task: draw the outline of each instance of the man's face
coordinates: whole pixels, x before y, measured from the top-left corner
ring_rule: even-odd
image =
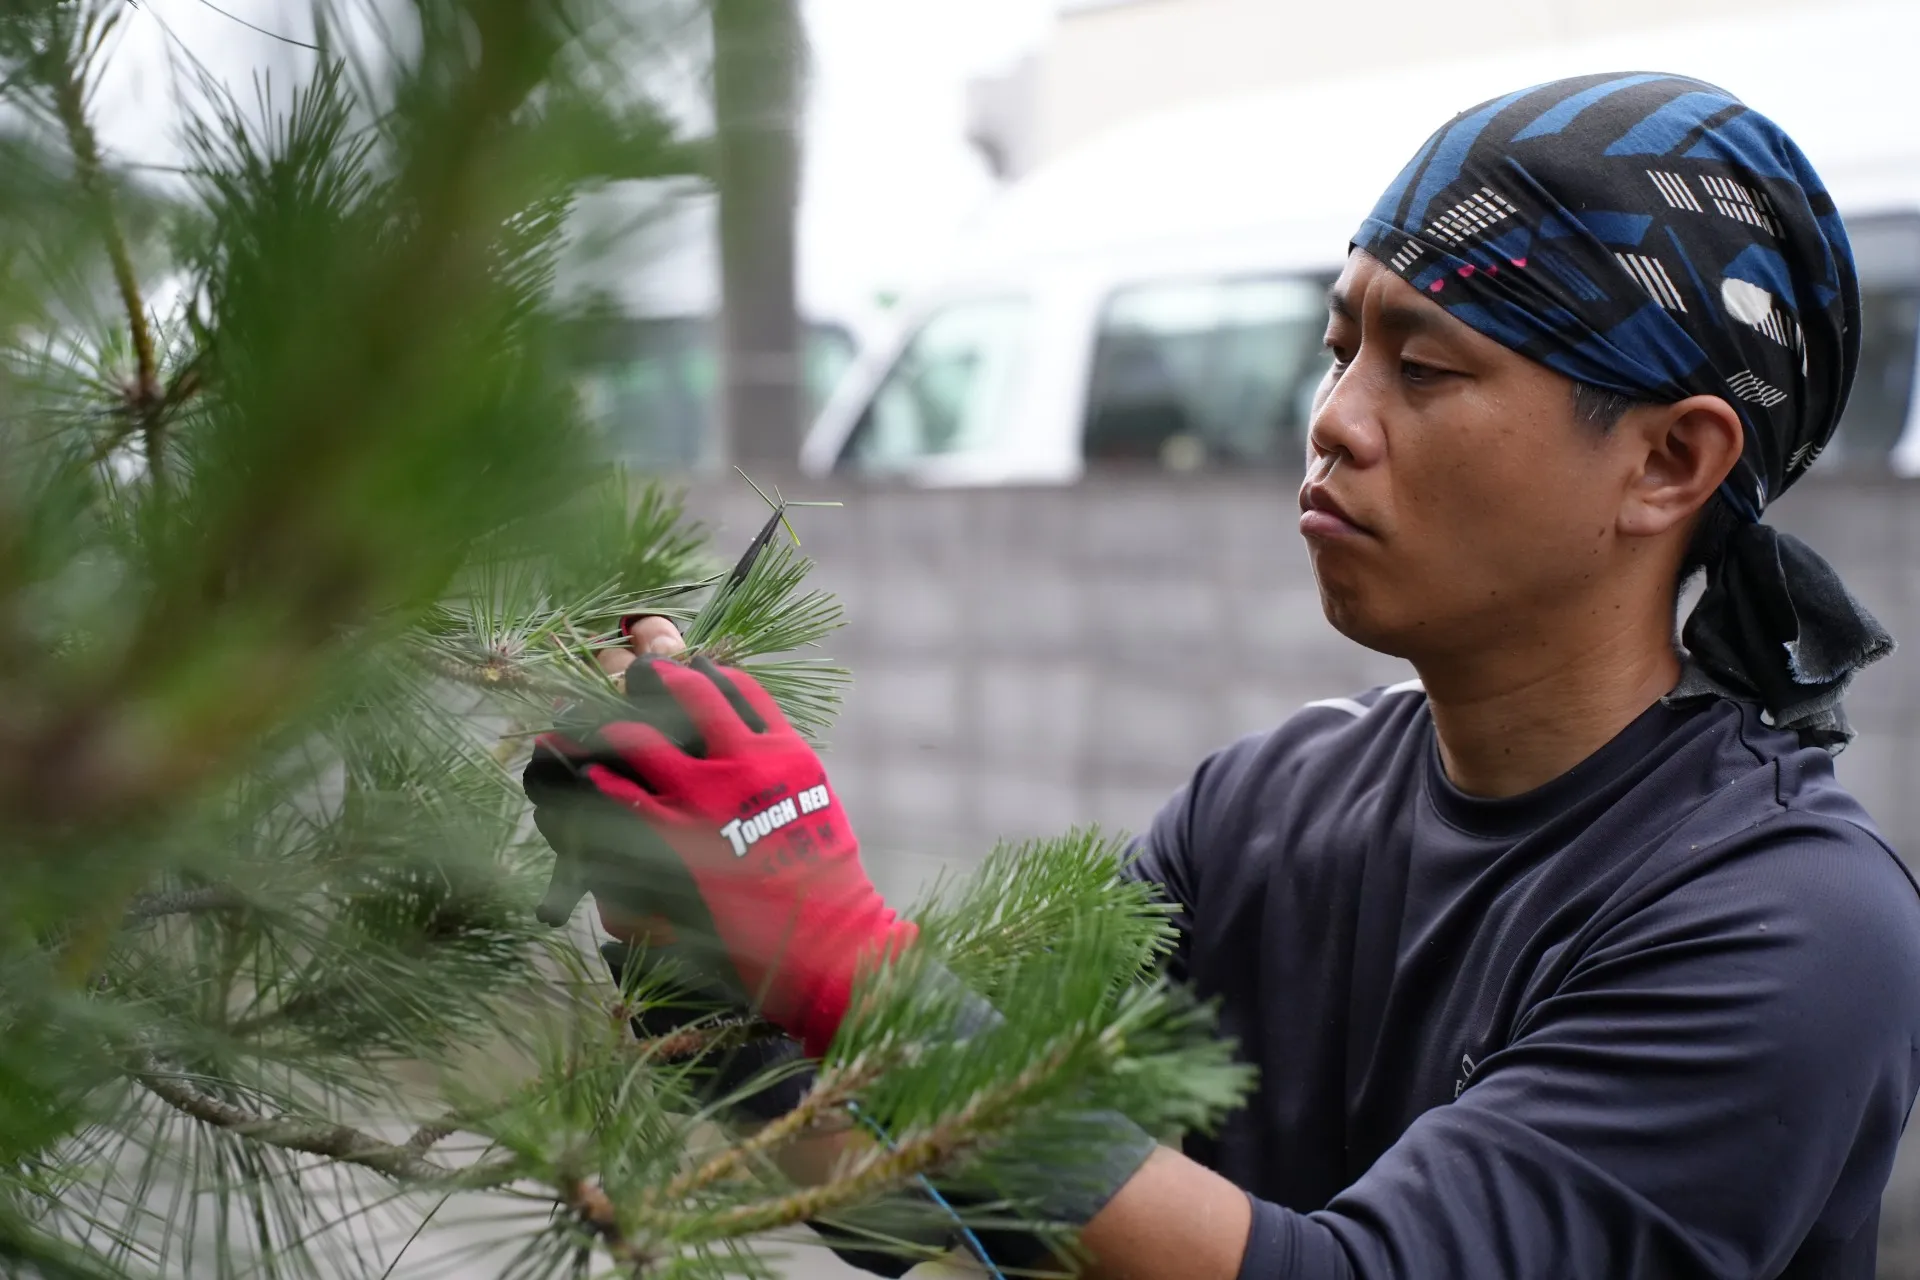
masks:
[[[1571,381],[1471,330],[1368,255],[1355,250],[1332,289],[1326,342],[1335,360],[1315,398],[1301,520],[1328,619],[1345,635],[1376,650],[1414,659],[1533,644],[1589,612],[1611,609],[1609,577],[1620,557],[1646,550],[1616,537],[1616,521],[1634,469],[1630,444],[1573,418]]]

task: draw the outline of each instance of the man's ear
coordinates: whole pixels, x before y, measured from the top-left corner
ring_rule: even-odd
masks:
[[[1738,415],[1726,400],[1713,396],[1695,396],[1672,404],[1639,406],[1625,414],[1615,429],[1634,442],[1642,456],[1641,464],[1624,497],[1619,518],[1618,532],[1627,537],[1657,537],[1685,523],[1708,501],[1737,462],[1744,446],[1744,428]]]

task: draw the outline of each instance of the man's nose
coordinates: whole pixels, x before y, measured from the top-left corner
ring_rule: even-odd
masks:
[[[1380,398],[1377,378],[1364,365],[1362,352],[1337,379],[1331,381],[1310,419],[1308,433],[1310,468],[1329,455],[1344,455],[1356,465],[1365,466],[1377,461],[1384,449],[1384,436],[1380,426]]]

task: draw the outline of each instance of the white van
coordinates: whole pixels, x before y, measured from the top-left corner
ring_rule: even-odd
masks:
[[[1900,0],[1699,26],[1312,85],[1169,111],[1106,134],[1009,188],[904,307],[896,334],[861,355],[824,408],[803,449],[802,468],[946,486],[1073,482],[1091,465],[1130,464],[1177,470],[1300,465],[1309,400],[1323,370],[1324,288],[1339,271],[1350,235],[1403,162],[1450,113],[1528,83],[1606,70],[1673,70],[1723,86],[1783,125],[1811,156],[1847,218],[1860,268],[1864,303],[1862,367],[1841,430],[1819,465],[1920,474],[1920,424],[1914,374],[1920,317],[1920,5]]]
[[[556,287],[557,299],[582,314],[566,350],[587,417],[601,426],[610,454],[645,470],[711,472],[720,465],[720,440],[714,428],[720,396],[720,292],[716,198],[702,185],[678,179],[617,183],[576,200],[568,228],[568,252],[561,260]],[[875,323],[872,306],[812,289],[799,297],[803,407],[810,418],[823,406]]]

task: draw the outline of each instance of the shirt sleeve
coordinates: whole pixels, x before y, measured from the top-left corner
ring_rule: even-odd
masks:
[[[1153,884],[1174,909],[1172,919],[1178,936],[1175,946],[1164,962],[1164,973],[1173,980],[1183,982],[1188,979],[1189,942],[1197,889],[1195,869],[1196,819],[1197,798],[1207,785],[1209,771],[1217,763],[1217,756],[1201,766],[1193,778],[1160,808],[1145,833],[1135,838],[1129,848],[1123,874]]]
[[[1863,832],[1820,828],[1756,840],[1605,930],[1550,995],[1532,1005],[1507,1045],[1486,1057],[1457,1100],[1423,1114],[1361,1179],[1318,1212],[1302,1214],[1257,1199],[1241,1280],[1376,1280],[1413,1275],[1448,1280],[1746,1277],[1778,1275],[1801,1249],[1829,1250],[1828,1265],[1870,1248],[1878,1206],[1920,1075],[1920,902],[1892,855]]]

